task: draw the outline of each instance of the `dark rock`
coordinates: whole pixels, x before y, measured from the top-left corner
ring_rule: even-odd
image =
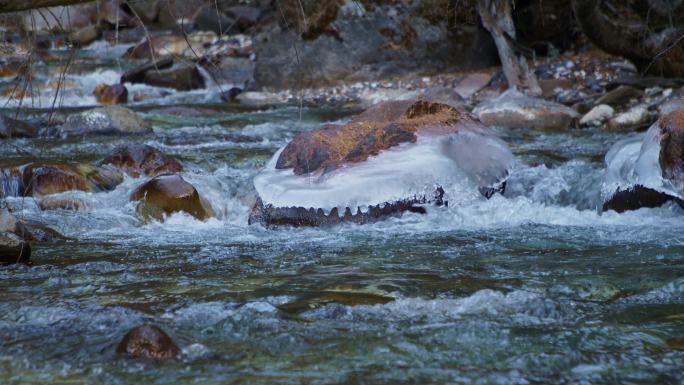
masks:
[[[148,123],[131,110],[120,106],[108,106],[94,109],[93,109],[69,116],[59,130],[59,134],[64,137],[91,135],[137,135],[151,133],[152,129]]]
[[[489,34],[477,26],[455,23],[451,25],[445,20],[428,19],[421,11],[423,2],[413,2],[405,6],[393,5],[370,5],[315,1],[304,7],[306,23],[302,21],[299,26],[275,27],[255,37],[256,61],[255,73],[256,83],[259,87],[281,89],[315,88],[347,82],[382,79],[406,75],[454,69],[469,69],[490,67],[498,64],[498,55]],[[286,21],[296,23],[302,20],[297,0],[282,3]],[[290,31],[302,31],[302,40],[294,35]]]
[[[228,90],[229,91],[222,92],[220,96],[221,100],[225,101],[226,102],[235,102],[238,95],[242,93],[242,89],[237,87],[233,87]]]
[[[155,59],[127,71],[121,76],[121,83],[129,82],[132,83],[143,83],[145,78],[145,74],[149,71],[160,70],[171,68],[173,64],[173,57],[169,56],[163,57],[158,57],[155,62]]]
[[[227,16],[231,18],[239,29],[241,31],[246,31],[258,23],[262,18],[264,13],[263,10],[257,7],[244,5],[235,5],[227,8],[225,12]]]
[[[182,165],[173,158],[162,153],[158,150],[150,146],[146,145],[131,144],[129,145],[121,145],[116,147],[111,154],[102,161],[103,164],[110,164],[125,171],[129,175],[137,178],[141,175],[150,176],[156,176],[165,173],[173,173],[183,171]]]
[[[128,91],[126,87],[120,84],[109,85],[105,84],[100,84],[94,89],[93,93],[98,103],[105,105],[124,104],[128,102]]]
[[[181,65],[176,65],[169,69],[158,71],[153,70],[145,72],[144,83],[150,85],[160,87],[172,88],[183,91],[205,88],[205,84],[204,79],[195,65],[179,64]]]
[[[638,185],[632,188],[618,191],[607,201],[602,206],[602,211],[612,210],[621,213],[630,210],[636,210],[642,208],[651,208],[658,207],[669,201],[674,201],[684,208],[684,201],[658,191]]]
[[[148,358],[152,359],[175,358],[181,351],[175,344],[171,338],[159,327],[152,325],[142,325],[131,330],[125,335],[116,348],[116,353],[131,358]]]
[[[213,4],[208,3],[201,7],[193,17],[193,25],[195,30],[206,31],[212,31],[219,35],[228,35],[240,32],[234,19],[228,17],[218,10],[216,8]]]
[[[142,220],[147,221],[154,219],[162,221],[164,217],[179,212],[185,212],[200,220],[208,219],[213,213],[208,203],[204,202],[197,191],[194,186],[187,182],[180,175],[160,175],[144,183],[136,189],[131,195],[131,201],[140,201],[136,210]]]
[[[14,119],[6,116],[0,115],[0,139],[23,138],[32,138],[37,136],[40,129],[30,122]]]
[[[645,95],[643,91],[637,88],[627,85],[621,85],[608,92],[595,101],[595,105],[606,104],[614,107],[619,106],[626,104],[633,99],[639,99]]]

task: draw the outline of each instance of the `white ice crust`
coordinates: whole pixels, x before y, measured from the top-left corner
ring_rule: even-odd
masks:
[[[451,202],[461,194],[479,194],[477,188],[481,186],[492,186],[506,179],[514,163],[514,158],[506,144],[488,131],[477,132],[465,131],[457,133],[437,136],[418,135],[416,143],[405,143],[381,152],[363,162],[348,164],[325,174],[295,175],[292,169],[278,170],[275,165],[283,149],[278,150],[262,172],[254,178],[254,186],[265,205],[271,204],[275,207],[288,207],[321,208],[327,211],[337,207],[341,215],[347,206],[355,211],[357,207],[363,209],[369,206],[411,198],[415,196],[431,198],[437,186],[444,188]]]
[[[609,199],[619,190],[624,190],[632,188],[636,185],[640,185],[673,196],[681,198],[684,196],[682,189],[674,186],[667,180],[663,178],[659,162],[660,150],[660,129],[655,123],[647,132],[629,137],[616,142],[608,152],[605,159],[607,166],[601,193],[604,201]]]

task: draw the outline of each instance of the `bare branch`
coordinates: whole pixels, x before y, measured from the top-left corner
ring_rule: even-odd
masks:
[[[91,2],[95,0],[0,0],[0,13],[4,13],[28,10],[45,7],[70,5]]]

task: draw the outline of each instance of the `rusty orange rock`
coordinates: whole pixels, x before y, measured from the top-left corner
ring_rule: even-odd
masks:
[[[464,125],[474,123],[474,119],[467,113],[445,104],[421,100],[416,101],[399,101],[383,103],[370,109],[343,125],[329,124],[319,129],[297,135],[283,150],[275,167],[281,169],[293,168],[295,174],[300,175],[327,169],[336,168],[345,163],[353,163],[362,162],[383,150],[405,143],[415,142],[417,132],[430,132],[444,134],[458,129],[454,123],[458,122]]]

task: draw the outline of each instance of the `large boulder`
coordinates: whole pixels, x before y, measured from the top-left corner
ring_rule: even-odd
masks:
[[[279,2],[276,13],[285,25],[275,25],[255,37],[254,42],[257,58],[255,72],[257,86],[270,89],[292,89],[321,87],[350,82],[382,79],[440,71],[491,67],[498,64],[498,56],[490,35],[476,24],[459,22],[458,8],[449,12],[442,7],[421,1],[383,2],[357,2],[341,1],[288,0]],[[297,36],[293,31],[301,32],[301,36]]]
[[[684,208],[684,109],[679,109],[663,116],[645,132],[619,141],[611,148],[606,156],[607,167],[602,188],[603,210],[614,210],[618,212],[638,209],[642,207],[657,207],[669,201],[674,201]]]
[[[194,186],[186,181],[179,175],[172,174],[170,175],[162,175],[155,177],[144,183],[133,191],[130,198],[133,201],[139,201],[136,210],[140,218],[144,221],[158,220],[163,221],[166,216],[180,212],[185,212],[200,220],[205,220],[214,215],[213,214],[211,207],[207,202],[202,199]]]
[[[497,98],[485,101],[478,105],[473,111],[483,123],[488,125],[516,129],[530,129],[546,131],[557,131],[567,129],[578,116],[576,111],[561,104],[541,99],[530,97],[514,90],[509,90]]]
[[[108,164],[121,169],[131,176],[136,177],[143,175],[151,177],[166,173],[173,173],[183,171],[182,165],[175,159],[162,153],[153,147],[146,145],[131,144],[117,146],[110,155],[105,158],[101,163]]]
[[[124,107],[116,106],[108,106],[89,110],[69,116],[59,130],[59,134],[63,137],[81,136],[90,135],[137,135],[151,133],[152,129],[150,125],[133,111]]]
[[[123,181],[122,173],[108,167],[98,167],[83,163],[65,164],[54,164],[31,163],[16,167],[1,170],[7,179],[6,184],[16,186],[16,191],[5,191],[7,195],[28,196],[42,196],[76,190],[89,192],[110,191]]]
[[[122,356],[130,358],[148,358],[152,359],[173,358],[179,354],[180,350],[169,336],[160,328],[154,325],[143,325],[132,329],[126,334],[116,347],[116,353]]]
[[[203,77],[196,65],[192,64],[178,64],[170,68],[162,70],[153,70],[147,71],[144,75],[143,83],[153,86],[171,88],[182,91],[205,88],[205,82]]]
[[[449,105],[423,100],[385,102],[364,112],[345,124],[328,124],[318,129],[300,134],[276,153],[265,169],[253,180],[259,199],[250,216],[250,223],[304,225],[334,224],[343,221],[364,223],[406,211],[425,213],[424,204],[459,204],[476,199],[480,194],[488,198],[497,192],[502,192],[514,159],[507,146],[473,116]]]

